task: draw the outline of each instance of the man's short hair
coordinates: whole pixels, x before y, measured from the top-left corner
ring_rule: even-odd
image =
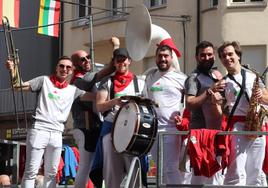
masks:
[[[163,51],[168,50],[172,56],[172,48],[170,46],[166,45],[159,45],[156,50],[156,55],[159,51]]]
[[[195,55],[196,56],[198,56],[200,48],[201,49],[203,49],[208,47],[212,47],[214,50],[214,46],[211,42],[207,41],[202,41],[196,46]]]
[[[68,60],[72,62],[71,58],[65,55],[61,56],[58,60],[58,62],[62,60]]]
[[[242,50],[238,41],[234,41],[230,42],[229,41],[225,41],[218,49],[218,54],[219,58],[221,58],[221,54],[226,47],[229,46],[233,46],[234,49],[236,53],[240,58],[240,62],[241,64],[242,56]]]

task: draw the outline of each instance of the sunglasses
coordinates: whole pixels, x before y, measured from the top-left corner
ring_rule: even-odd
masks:
[[[66,66],[62,64],[57,65],[62,69],[66,68],[67,70],[71,70],[72,68],[72,66],[68,65]]]
[[[84,62],[90,60],[90,55],[88,55],[84,57],[80,57],[80,61]]]

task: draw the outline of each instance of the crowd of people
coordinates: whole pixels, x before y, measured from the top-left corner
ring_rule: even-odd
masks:
[[[33,116],[33,123],[27,134],[27,149],[25,170],[21,185],[25,188],[33,188],[42,159],[44,158],[44,174],[43,187],[56,188],[56,183],[55,179],[62,150],[62,134],[64,130],[64,125],[70,112],[73,118],[73,136],[79,149],[80,159],[78,170],[75,180],[75,188],[85,187],[90,177],[96,188],[101,188],[104,181],[105,188],[119,188],[130,167],[134,155],[115,151],[112,138],[114,122],[118,111],[128,103],[122,96],[136,96],[150,99],[157,105],[153,106],[157,117],[157,128],[157,132],[168,132],[189,131],[189,135],[167,134],[163,139],[163,183],[170,185],[188,184],[239,185],[246,185],[263,186],[267,185],[265,172],[262,168],[265,164],[266,140],[265,136],[250,137],[246,135],[217,135],[222,131],[247,131],[247,124],[252,105],[252,98],[256,104],[268,105],[268,93],[262,81],[255,72],[242,66],[242,51],[238,42],[225,42],[216,50],[213,44],[208,41],[202,41],[197,45],[195,50],[196,68],[188,76],[173,67],[173,59],[172,52],[175,47],[163,43],[157,46],[155,53],[155,67],[147,72],[144,80],[130,71],[132,60],[128,53],[127,49],[119,47],[120,41],[114,36],[111,40],[113,47],[111,62],[101,70],[93,73],[90,55],[81,49],[73,53],[70,58],[66,56],[61,57],[57,63],[55,73],[50,76],[40,76],[22,84],[23,90],[37,93],[38,99]],[[17,83],[19,78],[15,70],[13,60],[7,60],[7,67],[11,74],[13,82]],[[218,57],[228,74],[223,75],[213,66],[216,59],[216,52],[218,52]],[[155,162],[158,160],[159,147],[157,137],[150,151]],[[147,188],[146,175],[146,161],[143,165],[143,186]],[[146,156],[140,156],[140,160],[146,160]],[[121,135],[123,140],[125,135]]]

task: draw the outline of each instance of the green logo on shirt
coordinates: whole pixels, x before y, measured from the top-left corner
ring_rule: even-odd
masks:
[[[161,86],[159,82],[155,84],[150,88],[151,93],[152,92],[159,91],[163,91],[163,87]]]
[[[54,93],[49,93],[48,95],[49,99],[54,100],[59,100],[61,98],[59,96],[52,94]]]

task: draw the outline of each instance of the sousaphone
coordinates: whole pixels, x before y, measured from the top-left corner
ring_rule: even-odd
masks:
[[[156,25],[152,24],[151,18],[148,10],[142,3],[141,5],[137,5],[131,12],[127,21],[125,34],[126,36],[126,46],[130,56],[134,61],[139,61],[143,59],[147,53],[151,45],[151,41],[155,41],[158,45],[159,44],[164,40],[169,39],[171,39],[171,36],[162,28]],[[173,60],[173,64],[176,69],[176,70],[180,70],[179,62],[176,54],[174,50],[172,52]]]

